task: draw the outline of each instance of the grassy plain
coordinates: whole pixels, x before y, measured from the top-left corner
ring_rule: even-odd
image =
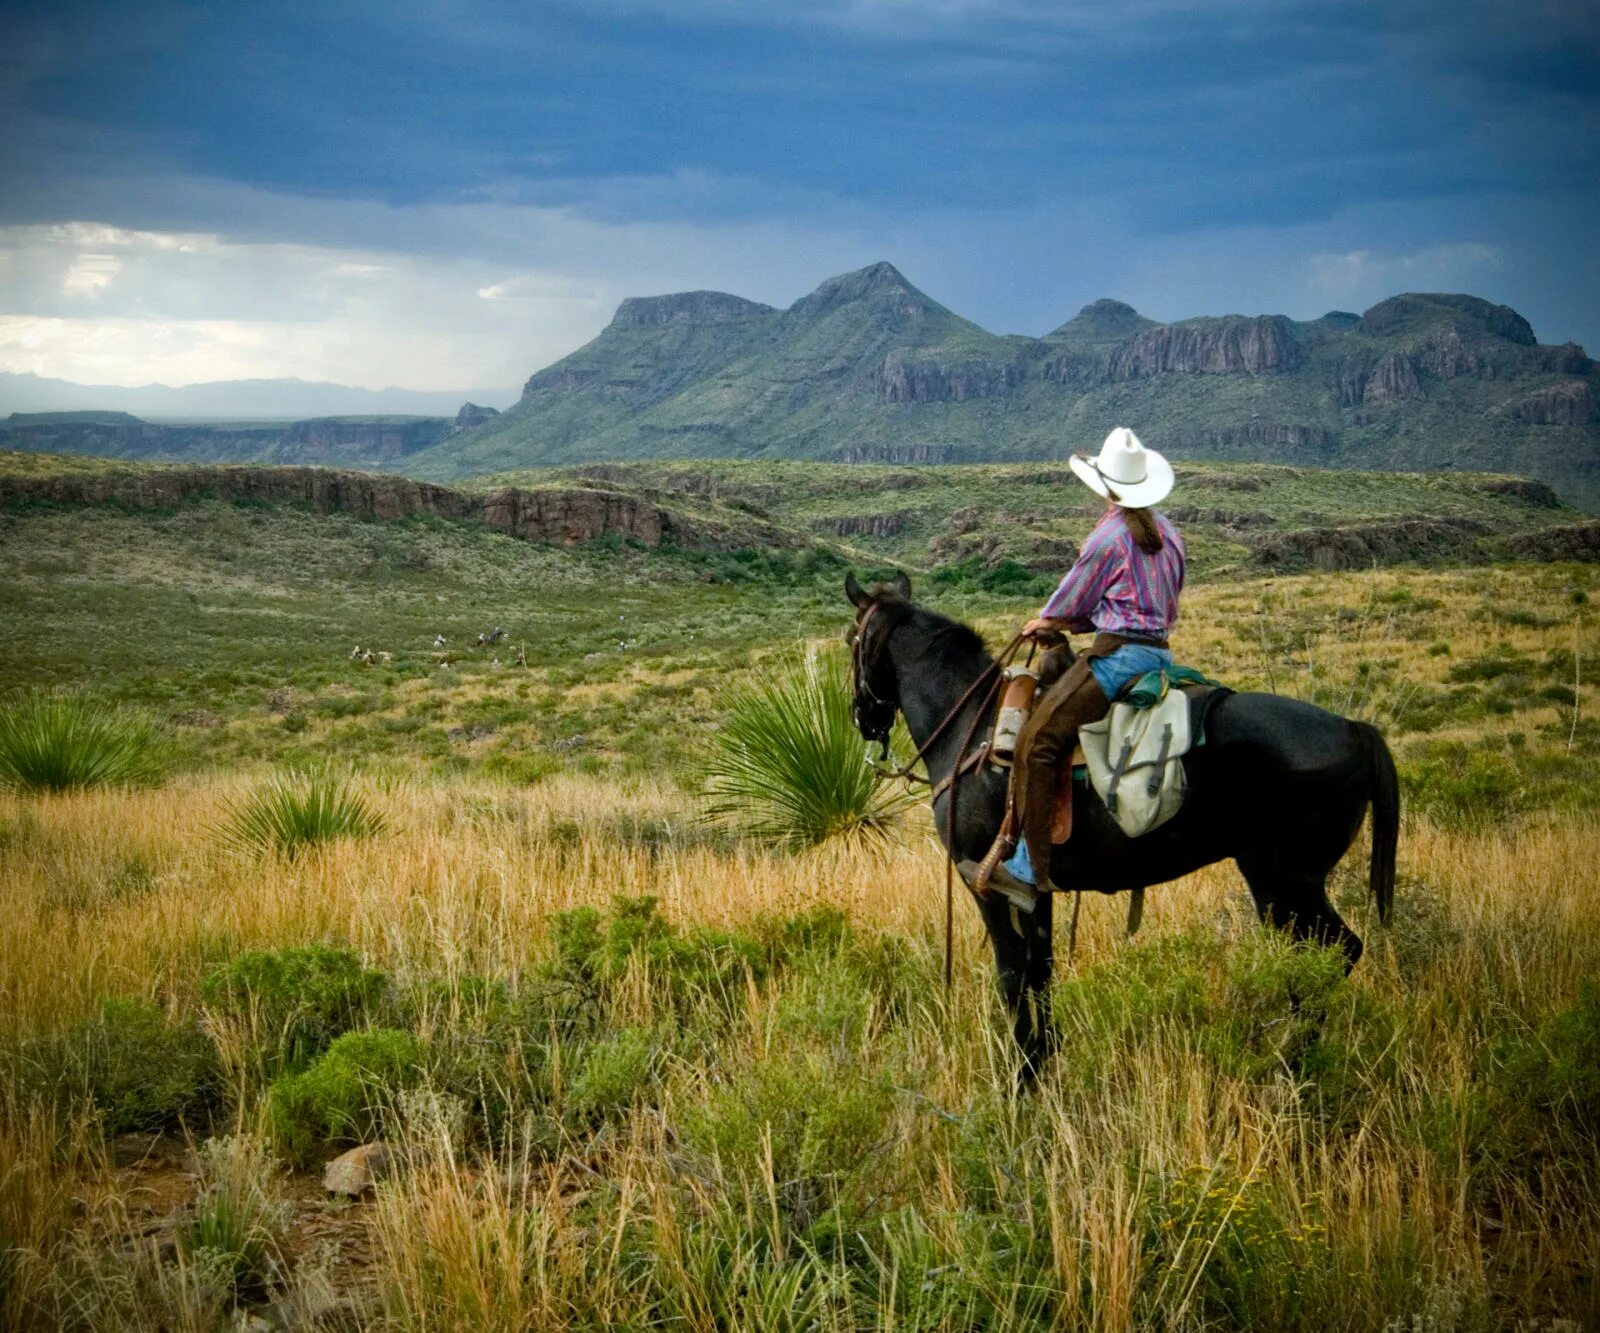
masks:
[[[1334,896],[1370,949],[1353,977],[1256,929],[1237,872],[1224,865],[1156,891],[1138,940],[1120,939],[1121,905],[1092,900],[1053,1004],[1064,1042],[1036,1098],[1013,1099],[1010,1050],[976,918],[958,902],[955,986],[940,991],[940,862],[920,811],[888,843],[787,853],[703,825],[696,752],[746,672],[839,634],[848,613],[827,560],[533,548],[482,532],[210,505],[159,516],[47,509],[3,516],[8,685],[65,684],[139,708],[168,727],[179,766],[160,788],[0,799],[0,1301],[4,1326],[221,1328],[248,1309],[278,1327],[1072,1328],[1557,1329],[1600,1323],[1600,1029],[1597,829],[1595,568],[1532,565],[1213,580],[1188,594],[1178,654],[1237,686],[1288,691],[1383,725],[1400,757],[1407,808],[1394,924],[1380,928],[1366,904],[1359,853],[1338,871]],[[388,831],[288,860],[241,854],[221,828],[268,774],[313,760],[347,770]],[[403,1150],[404,1166],[368,1203],[328,1202],[313,1169],[375,1131]],[[1034,603],[962,585],[928,586],[929,600],[1001,637]],[[456,646],[499,622],[511,651]],[[386,667],[348,661],[355,643],[394,653]]]

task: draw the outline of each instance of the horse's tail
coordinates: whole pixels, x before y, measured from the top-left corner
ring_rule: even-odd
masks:
[[[1369,769],[1369,790],[1372,812],[1371,839],[1372,843],[1369,879],[1370,889],[1377,902],[1380,921],[1387,922],[1390,914],[1396,877],[1396,863],[1400,817],[1400,799],[1398,777],[1391,753],[1380,731],[1368,723],[1353,723],[1367,750]]]

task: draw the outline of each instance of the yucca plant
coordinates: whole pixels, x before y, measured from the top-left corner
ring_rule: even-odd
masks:
[[[223,842],[237,850],[254,855],[278,854],[290,860],[317,846],[338,838],[369,838],[385,830],[387,821],[342,777],[319,772],[292,771],[267,780],[244,802],[231,805],[217,830]]]
[[[0,709],[0,788],[29,792],[55,792],[105,785],[128,785],[156,780],[166,768],[166,754],[148,722],[134,714],[104,703],[63,692],[43,692],[27,695]]]
[[[848,684],[838,659],[822,660],[813,655],[732,700],[724,725],[713,735],[706,776],[707,812],[714,821],[790,846],[813,845],[835,835],[858,836],[882,833],[913,798],[891,786],[865,762],[865,746],[854,721]]]

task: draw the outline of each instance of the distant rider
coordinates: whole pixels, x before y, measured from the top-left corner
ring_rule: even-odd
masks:
[[[1176,528],[1153,507],[1171,492],[1174,477],[1171,465],[1123,426],[1110,432],[1097,458],[1074,455],[1069,464],[1082,483],[1108,501],[1106,512],[1084,542],[1077,560],[1036,618],[1028,622],[1022,633],[1042,642],[1058,641],[1066,632],[1096,632],[1094,642],[1040,696],[1018,738],[1014,783],[1023,843],[1004,868],[1016,879],[1051,892],[1048,876],[1052,846],[1051,823],[1059,770],[1073,750],[1080,727],[1105,717],[1114,698],[1130,680],[1171,664],[1167,636],[1178,615],[1178,601],[1185,574],[1185,546]]]

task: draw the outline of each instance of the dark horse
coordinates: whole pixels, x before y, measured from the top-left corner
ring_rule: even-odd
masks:
[[[1232,857],[1245,877],[1261,921],[1286,929],[1294,939],[1342,947],[1350,970],[1363,948],[1328,899],[1325,881],[1359,833],[1369,803],[1374,811],[1369,886],[1386,921],[1393,891],[1399,820],[1398,778],[1387,744],[1374,727],[1271,693],[1236,693],[1218,699],[1207,716],[1205,743],[1184,758],[1189,793],[1178,815],[1137,840],[1125,837],[1097,797],[1079,798],[1070,841],[1056,850],[1049,875],[1058,889],[1116,893],[1167,882],[1208,864]],[[936,787],[955,767],[964,738],[980,745],[988,719],[975,717],[987,692],[980,687],[963,706],[968,689],[994,663],[972,629],[913,603],[905,575],[868,593],[850,575],[844,587],[857,612],[850,636],[855,649],[855,720],[867,740],[884,740],[899,710]],[[1022,1055],[1024,1083],[1035,1077],[1053,1042],[1045,1005],[1052,971],[1052,901],[1043,894],[1031,914],[1019,914],[999,892],[975,899],[992,942],[1002,991]],[[956,860],[980,860],[992,846],[1004,813],[1006,774],[982,763],[959,779],[954,832],[950,829],[950,791],[935,795],[934,814],[939,835]]]

